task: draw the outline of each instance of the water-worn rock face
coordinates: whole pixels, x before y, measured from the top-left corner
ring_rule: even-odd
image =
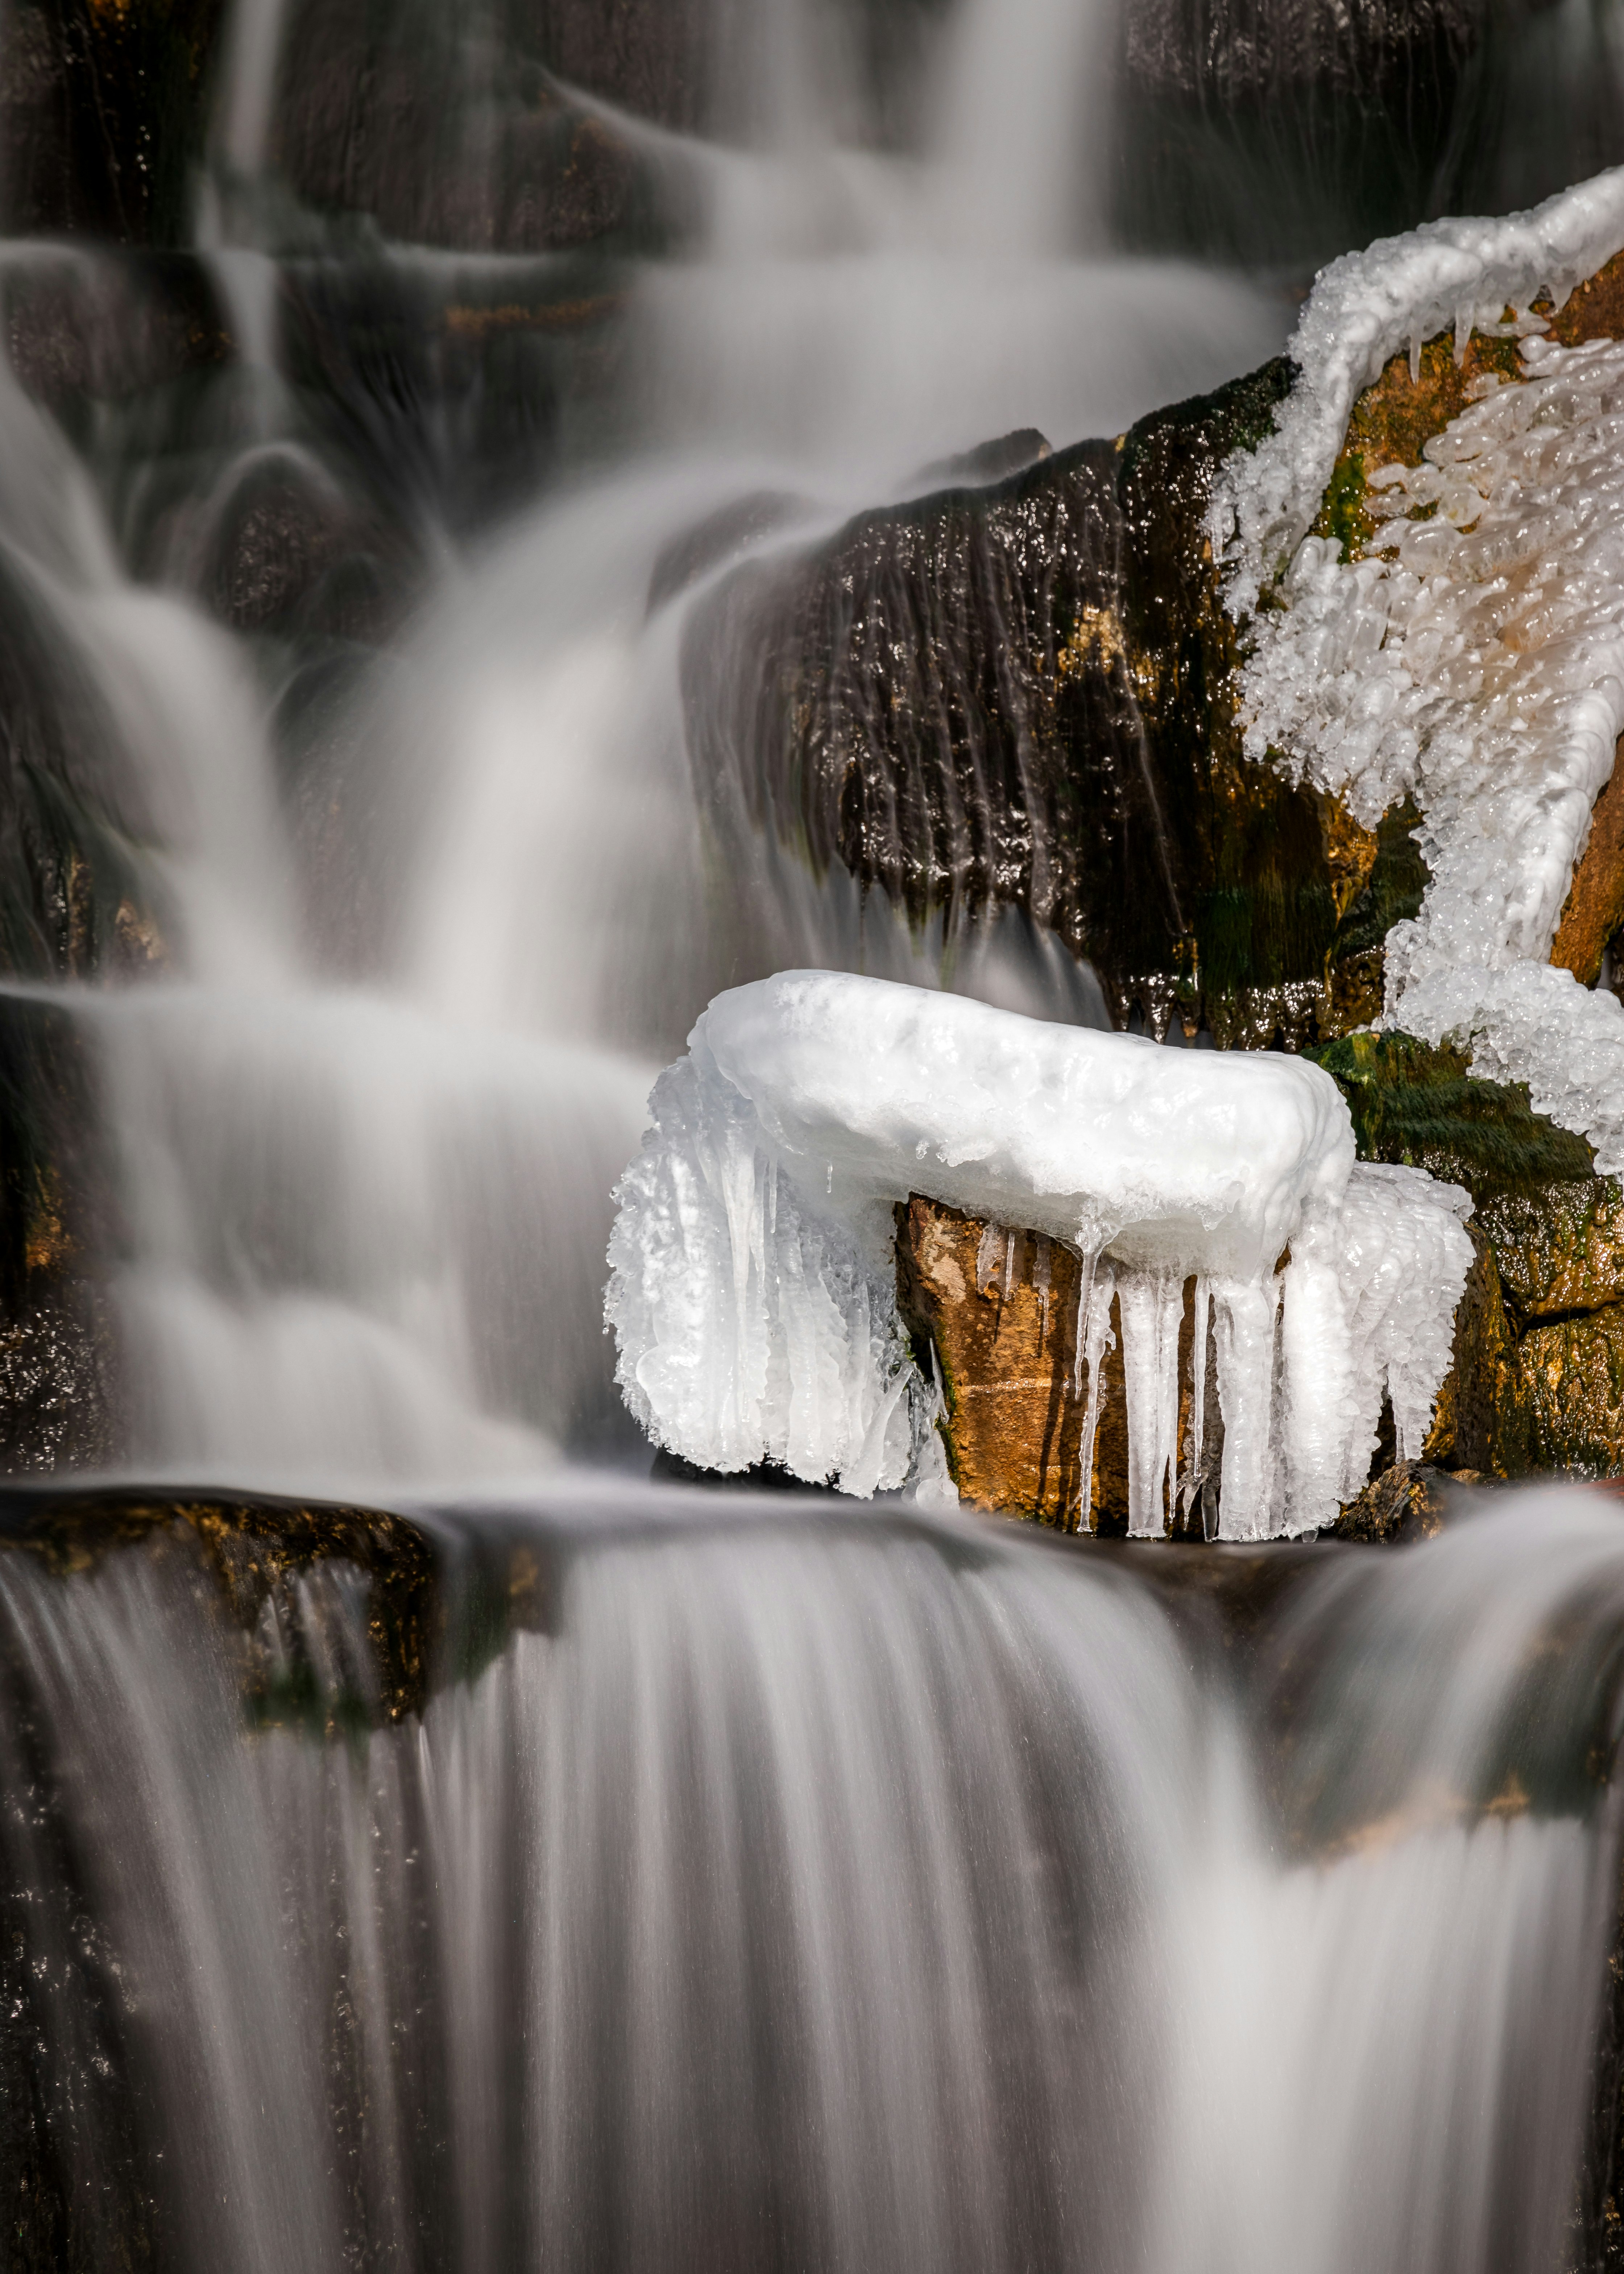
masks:
[[[1083,443],[985,488],[957,487],[861,517],[810,554],[739,568],[695,609],[684,640],[683,685],[690,747],[717,833],[728,846],[765,828],[823,872],[835,862],[921,925],[940,912],[951,926],[999,907],[1017,906],[1095,968],[1119,1024],[1136,1013],[1160,1036],[1174,1015],[1225,1044],[1299,1046],[1366,1013],[1372,952],[1396,916],[1414,912],[1425,878],[1402,817],[1384,833],[1361,831],[1330,801],[1244,758],[1233,704],[1234,628],[1222,607],[1203,520],[1216,465],[1266,433],[1291,373],[1282,362],[1213,395],[1148,418],[1114,443]]]
[[[398,1514],[350,1505],[216,1493],[69,1492],[11,1487],[0,1493],[0,1586],[11,1613],[30,1588],[19,1563],[63,1580],[62,1616],[84,1615],[71,1590],[110,1573],[147,1614],[178,1603],[186,1645],[216,1670],[228,1712],[239,1712],[244,1734],[281,1731],[282,1743],[353,1773],[371,1732],[419,1720],[433,1686],[477,1675],[517,1629],[544,1629],[553,1608],[544,1543],[477,1540],[455,1555]],[[41,1698],[13,1625],[0,1660],[0,1769],[30,1801],[0,1824],[0,2197],[10,2263],[30,2271],[184,2264],[190,2251],[161,2184],[166,2167],[131,1979],[136,1969],[98,1908],[95,1863],[73,1839],[64,1791],[83,1767],[51,1747]],[[335,2096],[353,2074],[355,2016],[335,1998],[331,2039]],[[163,1690],[181,1677],[161,1656],[152,1680]],[[144,1761],[161,1780],[175,1760]]]
[[[1079,1264],[1072,1254],[1041,1236],[1011,1233],[1007,1239],[960,1212],[916,1196],[897,1210],[898,1299],[906,1322],[935,1352],[945,1410],[944,1442],[960,1496],[974,1505],[1071,1530],[1077,1527],[1080,1490],[1079,1450],[1085,1410],[1078,1393]],[[1107,1468],[1118,1467],[1125,1494],[1125,1418],[1123,1426],[1102,1449]]]
[[[927,1370],[940,1379],[944,1409],[940,1427],[953,1480],[966,1504],[1069,1531],[1086,1529],[1110,1538],[1125,1533],[1129,1511],[1128,1412],[1118,1301],[1113,1298],[1110,1339],[1094,1389],[1077,1350],[1082,1285],[1078,1258],[1054,1240],[1000,1225],[991,1225],[916,1194],[897,1210],[898,1303]],[[1190,1474],[1194,1281],[1186,1285],[1179,1335],[1181,1461],[1168,1522],[1173,1537],[1202,1536],[1201,1487],[1210,1487],[1206,1514],[1215,1528],[1217,1471],[1223,1441],[1214,1370],[1210,1368],[1201,1475]],[[1085,1439],[1091,1410],[1095,1427],[1084,1476]]]

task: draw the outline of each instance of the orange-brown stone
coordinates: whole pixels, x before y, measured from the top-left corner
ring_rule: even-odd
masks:
[[[1551,962],[1569,970],[1587,987],[1597,983],[1606,945],[1624,923],[1624,781],[1615,749],[1614,769],[1592,808],[1590,833],[1575,875],[1551,953]]]
[[[916,1194],[897,1210],[898,1299],[911,1330],[935,1346],[946,1406],[944,1434],[951,1468],[963,1500],[981,1509],[1078,1530],[1083,1505],[1081,1451],[1089,1384],[1077,1357],[1081,1266],[1071,1251],[1039,1235],[984,1223]],[[1113,1341],[1101,1361],[1098,1415],[1089,1477],[1090,1528],[1116,1533],[1125,1530],[1128,1510],[1128,1432],[1118,1305],[1112,1301]],[[1187,1288],[1180,1337],[1181,1444],[1188,1429],[1193,1323],[1192,1283]]]

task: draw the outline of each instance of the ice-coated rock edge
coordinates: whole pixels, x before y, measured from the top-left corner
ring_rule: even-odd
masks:
[[[1417,920],[1395,926],[1387,942],[1385,1023],[1469,1045],[1474,1072],[1528,1085],[1535,1108],[1590,1140],[1599,1171],[1624,1170],[1624,1011],[1546,960],[1624,720],[1624,347],[1602,339],[1566,350],[1542,337],[1530,305],[1545,290],[1558,305],[1624,245],[1624,170],[1613,170],[1521,216],[1436,223],[1336,261],[1317,280],[1290,350],[1300,373],[1270,438],[1226,465],[1212,506],[1211,533],[1222,562],[1227,606],[1247,624],[1240,703],[1251,756],[1277,752],[1288,770],[1339,794],[1367,825],[1396,797],[1413,793],[1424,816],[1419,841],[1432,876]],[[1319,510],[1357,394],[1408,340],[1413,349],[1453,323],[1460,345],[1470,328],[1524,337],[1521,382],[1476,381],[1476,402],[1428,443],[1420,467],[1380,469],[1370,493],[1386,524],[1365,559],[1343,562],[1335,544],[1305,535]]]
[[[1222,1532],[1233,1538],[1309,1530],[1330,1521],[1367,1472],[1384,1393],[1391,1397],[1402,1451],[1417,1453],[1448,1359],[1455,1307],[1470,1260],[1466,1195],[1411,1170],[1356,1168],[1350,1118],[1336,1085],[1312,1063],[1279,1054],[1171,1051],[1146,1039],[1049,1024],[949,995],[843,975],[800,971],[727,992],[712,1003],[650,1096],[651,1128],[617,1189],[605,1315],[619,1341],[617,1376],[629,1408],[653,1440],[701,1467],[733,1472],[765,1460],[862,1496],[920,1478],[936,1452],[936,1392],[921,1378],[896,1308],[892,1207],[912,1193],[1064,1241],[1085,1262],[1077,1394],[1097,1416],[1097,1371],[1116,1314],[1125,1341],[1134,1531],[1160,1533],[1168,1495],[1179,1491],[1177,1314],[1193,1276],[1203,1367],[1209,1325],[1224,1429]]]
[[[1286,352],[1299,376],[1276,415],[1274,430],[1255,450],[1229,459],[1214,486],[1207,519],[1215,556],[1224,566],[1226,602],[1232,614],[1245,617],[1316,519],[1357,396],[1395,353],[1452,328],[1462,343],[1472,329],[1497,333],[1507,305],[1522,313],[1547,291],[1558,307],[1624,245],[1623,166],[1559,193],[1529,212],[1495,219],[1443,219],[1340,257],[1319,274]]]

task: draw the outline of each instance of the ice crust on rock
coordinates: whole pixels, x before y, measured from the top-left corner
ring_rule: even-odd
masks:
[[[1624,167],[1560,192],[1530,212],[1497,218],[1441,220],[1339,258],[1319,275],[1287,351],[1299,375],[1271,433],[1253,453],[1236,454],[1215,485],[1209,515],[1215,556],[1225,563],[1231,612],[1246,616],[1316,519],[1356,399],[1395,353],[1452,328],[1462,343],[1472,330],[1499,335],[1507,305],[1522,314],[1545,291],[1559,305],[1624,245]]]
[[[650,1096],[651,1128],[619,1186],[605,1314],[619,1340],[617,1375],[629,1407],[654,1441],[703,1467],[734,1472],[764,1460],[862,1496],[940,1470],[933,1427],[939,1393],[920,1375],[896,1308],[893,1205],[917,1192],[983,1219],[991,1255],[1006,1224],[1062,1239],[1084,1260],[1076,1396],[1086,1399],[1091,1446],[1103,1353],[1120,1321],[1128,1391],[1133,1529],[1159,1534],[1170,1492],[1190,1495],[1203,1457],[1199,1427],[1181,1448],[1178,1344],[1186,1279],[1196,1279],[1197,1372],[1207,1367],[1208,1317],[1224,1432],[1221,1492],[1224,1535],[1249,1538],[1324,1525],[1367,1468],[1385,1391],[1416,1444],[1447,1363],[1452,1315],[1471,1251],[1461,1225],[1467,1196],[1414,1171],[1356,1169],[1349,1115],[1335,1085],[1312,1063],[1276,1054],[1172,1052],[1146,1039],[1048,1024],[950,995],[840,975],[793,972],[717,998]]]
[[[1339,794],[1367,826],[1407,793],[1424,813],[1419,844],[1432,876],[1419,917],[1388,937],[1387,1018],[1429,1039],[1466,1039],[1479,1073],[1529,1083],[1537,1108],[1591,1139],[1601,1170],[1624,1169],[1624,1010],[1545,961],[1624,722],[1624,346],[1604,340],[1566,350],[1532,332],[1522,341],[1522,380],[1477,382],[1478,400],[1427,444],[1419,468],[1382,467],[1372,478],[1374,508],[1386,523],[1370,557],[1344,563],[1335,543],[1304,534],[1318,510],[1356,395],[1407,337],[1420,341],[1455,319],[1494,331],[1505,305],[1522,310],[1547,286],[1558,300],[1624,245],[1624,173],[1613,172],[1509,221],[1440,223],[1334,264],[1316,283],[1293,350],[1302,373],[1274,437],[1229,467],[1216,512],[1232,611],[1253,614],[1241,690],[1248,749]],[[1289,568],[1274,583],[1275,562],[1293,546]]]

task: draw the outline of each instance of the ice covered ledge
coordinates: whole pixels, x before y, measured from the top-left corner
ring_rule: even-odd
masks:
[[[1211,501],[1208,531],[1240,647],[1239,705],[1248,753],[1335,799],[1366,827],[1413,799],[1430,877],[1418,913],[1393,926],[1385,941],[1386,1022],[1431,1041],[1469,1044],[1475,1073],[1529,1086],[1535,1108],[1590,1141],[1602,1171],[1624,1170],[1624,1015],[1610,993],[1590,991],[1624,916],[1624,803],[1616,765],[1624,714],[1624,169],[1613,169],[1519,215],[1440,222],[1334,262],[1317,279],[1289,351],[1297,377],[1267,437],[1227,461]]]
[[[918,1198],[978,1221],[976,1292],[1007,1299],[1017,1228],[1050,1361],[1064,1341],[1059,1387],[1075,1481],[1049,1519],[1087,1526],[1107,1367],[1119,1363],[1125,1397],[1131,1532],[1157,1537],[1208,1480],[1206,1510],[1222,1537],[1257,1538],[1327,1525],[1365,1478],[1385,1392],[1391,1398],[1402,1455],[1417,1453],[1449,1356],[1453,1314],[1470,1258],[1465,1194],[1413,1171],[1356,1168],[1349,1114],[1334,1081],[1312,1063],[1280,1055],[1169,1050],[1146,1040],[1038,1022],[960,998],[843,975],[793,972],[717,998],[651,1095],[651,1129],[619,1187],[605,1314],[619,1340],[618,1378],[629,1407],[654,1441],[702,1467],[734,1472],[766,1459],[859,1495],[939,1477],[943,1392],[938,1351],[925,1378],[898,1305],[895,1209]],[[1222,1430],[1215,1472],[1206,1416],[1210,1404]]]

